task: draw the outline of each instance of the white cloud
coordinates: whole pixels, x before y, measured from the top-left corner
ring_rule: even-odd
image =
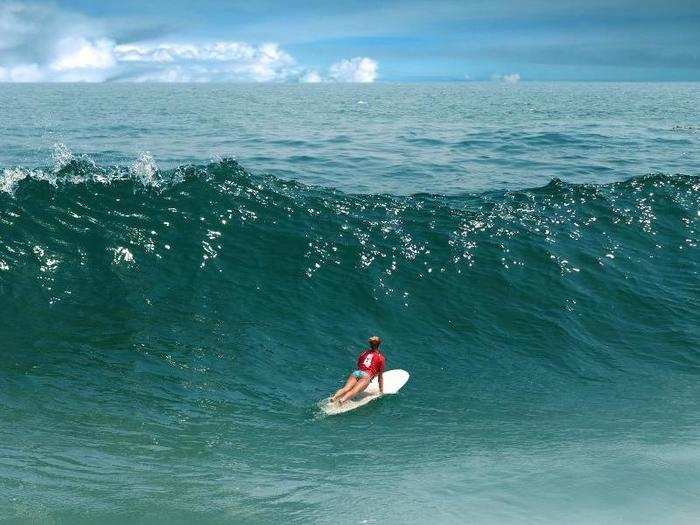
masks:
[[[0,74],[0,80],[14,82],[58,81],[71,80],[104,80],[105,74],[95,75],[94,70],[106,69],[112,66],[111,51],[113,43],[105,37],[102,23],[98,20],[89,19],[79,14],[60,10],[53,4],[6,2],[0,1],[0,65],[4,70],[4,74]]]
[[[96,69],[101,70],[108,69],[116,65],[116,60],[114,54],[114,42],[107,39],[100,39],[96,41],[90,41],[84,38],[78,38],[70,37],[59,40],[56,47],[56,57],[49,67],[53,70],[58,72],[67,71],[78,69]]]
[[[304,74],[300,80],[301,82],[306,83],[318,83],[323,82],[323,79],[319,73],[315,70],[311,70]]]
[[[0,81],[13,82],[70,81],[86,81],[95,82],[105,80],[117,64],[113,53],[114,43],[106,38],[93,41],[83,38],[68,37],[58,41],[49,57],[42,63],[26,62],[12,63],[0,66]]]
[[[366,57],[354,57],[356,58],[342,60],[331,65],[329,71],[330,78],[339,82],[357,82],[364,83],[373,82],[377,76],[378,63],[373,59]]]
[[[289,81],[312,82],[334,81],[339,82],[373,82],[377,75],[378,62],[366,57],[345,59],[331,65],[327,76],[299,65],[293,57],[275,43],[254,44],[234,41],[177,43],[165,42],[119,42],[99,21],[74,13],[60,10],[52,4],[29,4],[13,2],[0,4],[0,82],[75,81],[98,82],[109,80],[169,82],[246,81],[263,82],[282,82]]]
[[[167,68],[144,72],[130,77],[126,80],[133,82],[163,82],[172,83],[193,82],[195,81],[191,75],[178,66],[174,66]]]
[[[493,74],[491,77],[492,80],[512,84],[518,83],[521,79],[521,76],[517,73],[510,73],[512,74],[500,75]]]
[[[168,43],[146,44],[126,44],[117,46],[113,49],[115,58],[121,65],[141,67],[148,70],[144,73],[137,74],[135,78],[139,80],[182,81],[228,80],[255,81],[284,81],[299,75],[294,58],[274,43],[268,43],[257,46],[243,42],[229,42],[223,41],[210,44],[178,44]],[[169,67],[172,63],[176,67]]]
[[[269,43],[258,47],[242,42],[227,42],[223,41],[210,44],[175,44],[169,43],[147,44],[127,44],[116,46],[115,53],[120,61],[129,62],[145,62],[168,63],[180,60],[193,61],[251,61],[258,58],[270,61],[280,60],[285,61],[292,61],[291,57],[279,48],[277,44]]]
[[[42,74],[39,68],[36,64],[22,64],[8,68],[4,68],[5,74],[0,74],[0,80],[12,82],[37,82],[42,80]]]

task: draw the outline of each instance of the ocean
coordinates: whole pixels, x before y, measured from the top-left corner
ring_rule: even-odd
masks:
[[[0,85],[0,521],[23,523],[658,524],[697,524],[700,505],[700,83],[474,83],[441,84],[303,85]],[[373,334],[381,335],[388,368],[408,369],[412,378],[400,392],[341,416],[323,417],[316,403],[338,388]]]

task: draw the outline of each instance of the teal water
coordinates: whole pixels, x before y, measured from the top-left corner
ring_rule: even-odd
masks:
[[[481,85],[272,86],[0,86],[0,334],[0,519],[24,522],[387,523],[693,523],[700,514],[700,255],[699,85],[695,84],[531,84]],[[371,333],[382,335],[389,368],[409,369],[413,377],[400,394],[339,417],[321,417],[315,403],[338,386]]]

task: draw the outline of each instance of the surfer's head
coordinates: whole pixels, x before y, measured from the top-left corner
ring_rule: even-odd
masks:
[[[377,349],[380,345],[382,341],[378,336],[372,336],[367,340],[370,345],[372,349]]]

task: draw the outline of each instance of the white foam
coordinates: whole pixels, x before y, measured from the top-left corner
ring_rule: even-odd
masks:
[[[113,261],[116,265],[121,262],[133,262],[134,258],[132,253],[128,248],[119,246],[121,247],[113,248],[112,250],[114,253],[114,257]]]
[[[2,177],[0,180],[0,191],[13,195],[19,181],[25,179],[29,174],[29,172],[20,168],[5,168],[2,173]]]
[[[52,155],[51,156],[53,160],[53,169],[55,173],[60,170],[71,162],[75,158],[72,152],[64,143],[55,143],[53,147]]]
[[[131,172],[144,186],[157,187],[159,186],[159,182],[157,179],[158,169],[155,161],[150,152],[146,151],[139,155],[139,157],[131,164]]]

